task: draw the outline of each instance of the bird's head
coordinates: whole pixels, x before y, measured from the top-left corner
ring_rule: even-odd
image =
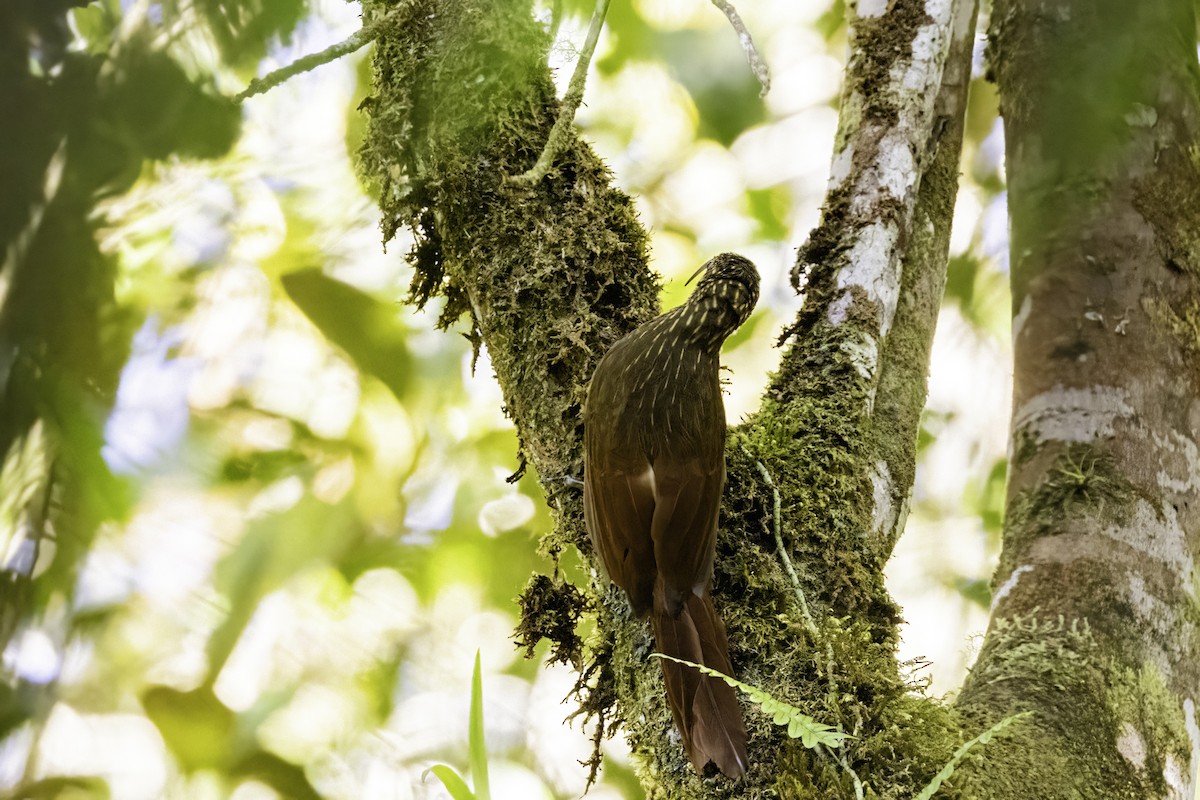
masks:
[[[734,253],[722,253],[709,260],[693,274],[688,283],[700,276],[697,286],[689,298],[689,302],[708,302],[712,300],[727,303],[736,318],[735,328],[747,320],[758,301],[760,280],[757,269],[749,259]]]

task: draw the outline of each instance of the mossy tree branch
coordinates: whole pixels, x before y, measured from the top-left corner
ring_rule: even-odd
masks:
[[[758,414],[743,427],[749,449],[770,468],[783,499],[785,537],[820,629],[815,637],[788,638],[804,626],[800,612],[787,609],[788,632],[770,639],[762,624],[733,615],[731,639],[743,643],[770,690],[812,698],[817,720],[835,719],[858,738],[847,742],[846,761],[869,788],[882,796],[911,797],[934,774],[958,730],[942,709],[913,695],[894,659],[898,614],[882,583],[882,567],[904,523],[933,332],[942,293],[959,162],[977,3],[878,3],[850,21],[852,49],[847,71],[831,183],[820,224],[800,252],[795,276],[804,280],[805,305],[788,333],[792,340]],[[849,771],[808,754],[792,753],[799,768],[777,780],[774,789],[786,797],[851,797]],[[752,479],[731,466],[730,528],[738,529],[739,508],[755,514],[769,505]],[[794,667],[775,672],[776,665],[789,664],[793,647],[800,647],[817,669],[805,681]],[[771,607],[764,593],[745,605],[749,609]],[[926,736],[909,737],[910,721],[918,718]],[[821,776],[814,791],[799,773]],[[848,701],[848,687],[870,702]],[[739,541],[734,558],[747,550]]]
[[[914,446],[933,313],[930,297],[938,295],[961,136],[962,97],[974,3],[896,0],[884,14],[856,19],[835,174],[822,225],[803,251],[810,268],[806,304],[791,332],[793,339],[761,410],[728,452],[729,482],[720,535],[715,594],[729,628],[736,676],[852,736],[839,759],[790,740],[767,720],[748,715],[753,770],[742,782],[696,776],[675,741],[645,623],[631,618],[625,600],[606,584],[587,587],[600,631],[585,659],[573,642],[556,652],[580,662],[585,710],[623,723],[650,796],[766,798],[911,797],[937,773],[963,738],[946,709],[919,696],[894,662],[897,613],[882,584],[882,563],[901,520],[898,512],[876,525],[879,509],[906,495],[912,478],[886,460]],[[375,94],[364,105],[372,117],[361,164],[380,187],[386,237],[403,224],[415,231],[413,302],[444,297],[443,326],[466,319],[471,340],[487,346],[524,450],[556,512],[556,526],[541,545],[553,557],[572,544],[588,555],[578,494],[562,480],[580,469],[582,396],[595,363],[614,340],[657,311],[657,283],[645,266],[645,238],[628,201],[587,146],[571,132],[550,173],[520,190],[505,180],[534,164],[560,112],[546,66],[547,36],[531,20],[528,0],[421,0],[409,22],[378,39]],[[524,599],[523,638],[558,637],[582,607],[574,588],[542,581]],[[776,545],[773,488],[765,484],[756,462],[766,465],[781,499],[782,535],[812,611],[806,623]],[[881,385],[920,383],[900,399],[899,431],[874,426]],[[390,3],[367,0],[365,17],[387,14]],[[885,492],[872,483],[881,461],[891,474]]]
[[[528,187],[543,179],[549,172],[556,157],[573,136],[571,128],[577,109],[582,101],[588,71],[607,13],[610,0],[598,0],[583,48],[580,53],[557,117],[541,153],[534,165],[524,172],[509,179],[514,186]]]
[[[250,97],[264,93],[295,76],[312,70],[324,64],[334,61],[358,50],[370,43],[386,29],[402,26],[415,6],[416,2],[407,2],[399,4],[384,17],[365,25],[346,39],[318,52],[304,56],[260,78],[253,79],[245,89],[233,98],[236,102],[241,102]]]

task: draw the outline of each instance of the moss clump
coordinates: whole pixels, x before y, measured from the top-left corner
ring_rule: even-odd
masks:
[[[1077,794],[1075,786],[1095,785],[1098,775],[1073,775],[1071,753],[1056,742],[1059,732],[1097,731],[1096,720],[1088,720],[1079,728],[1078,716],[1092,713],[1090,704],[1078,703],[1078,693],[1102,692],[1105,677],[1096,667],[1095,658],[1098,648],[1086,621],[1066,621],[1063,617],[1047,618],[1034,616],[993,618],[985,649],[995,649],[996,657],[981,653],[976,670],[971,673],[958,706],[969,725],[986,728],[1003,717],[1033,709],[1041,712],[1022,727],[1022,733],[988,749],[985,760],[963,775],[966,796],[983,800],[990,797],[1010,797],[1014,786],[1037,787],[1041,797],[1065,800],[1099,795]],[[1099,749],[1101,743],[1077,742],[1071,750]],[[998,763],[1005,763],[1004,769],[992,769]],[[999,778],[1000,785],[990,785]],[[986,715],[976,709],[987,709]]]
[[[1143,307],[1151,319],[1171,333],[1183,349],[1192,353],[1200,353],[1200,298],[1185,298],[1170,299],[1149,297],[1143,301]]]
[[[1009,506],[1009,524],[1012,529],[1040,534],[1084,513],[1100,514],[1107,508],[1125,510],[1135,493],[1133,488],[1117,469],[1110,454],[1089,443],[1070,443],[1054,459],[1041,482],[1034,488],[1020,493]],[[1034,456],[1026,451],[1023,455],[1025,462]]]
[[[582,642],[576,631],[580,618],[588,606],[587,600],[578,588],[566,582],[557,583],[545,575],[535,575],[517,600],[522,613],[515,637],[517,646],[525,649],[526,658],[532,658],[534,649],[540,640],[547,639],[551,643],[550,662],[569,663],[579,668],[582,663]]]
[[[918,28],[932,21],[923,3],[900,2],[890,4],[889,13],[870,18],[857,17],[853,23],[857,41],[854,52],[863,60],[863,64],[854,64],[848,74],[857,82],[851,88],[867,98],[888,97],[892,71],[897,59],[910,53]],[[874,106],[869,101],[864,114],[885,123],[894,123],[894,112],[889,105],[884,110]]]
[[[1159,668],[1151,664],[1145,664],[1139,669],[1113,667],[1111,688],[1108,693],[1108,704],[1115,717],[1114,721],[1118,736],[1128,731],[1137,736],[1144,749],[1145,761],[1138,765],[1135,755],[1131,762],[1143,782],[1152,788],[1156,796],[1169,796],[1170,789],[1163,778],[1167,759],[1172,757],[1177,765],[1187,765],[1191,758],[1191,744],[1178,698],[1167,686]]]
[[[1015,430],[1012,435],[1013,449],[1011,466],[1016,467],[1022,466],[1033,458],[1040,450],[1037,433],[1026,426]]]
[[[964,773],[963,793],[974,800],[1020,796],[1022,788],[1048,800],[1075,800],[1094,797],[1136,800],[1167,795],[1162,775],[1165,754],[1186,763],[1191,749],[1177,702],[1153,665],[1135,669],[1120,666],[1094,635],[1087,621],[1031,616],[993,618],[987,644],[966,684],[958,706],[969,724],[991,725],[995,717],[1037,708],[1037,714],[1001,742],[989,746],[975,771]],[[1117,738],[1127,731],[1129,722],[1146,746],[1146,762],[1140,767],[1121,754]]]

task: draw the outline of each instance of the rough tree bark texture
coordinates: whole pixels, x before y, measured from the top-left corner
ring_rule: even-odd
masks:
[[[989,58],[999,84],[1006,133],[1011,217],[1015,364],[1007,523],[990,630],[958,705],[967,718],[986,723],[1018,710],[1036,710],[1020,734],[992,747],[978,769],[968,773],[968,796],[980,798],[1164,798],[1193,800],[1200,753],[1195,703],[1200,689],[1200,604],[1196,558],[1200,537],[1200,107],[1193,1],[1134,3],[1117,0],[997,0]]]
[[[714,594],[728,626],[737,675],[854,736],[839,752],[807,750],[755,710],[746,710],[753,769],[743,781],[695,776],[674,733],[646,624],[631,617],[624,597],[599,581],[580,590],[556,578],[535,578],[523,596],[522,640],[551,639],[553,654],[579,667],[584,711],[623,726],[650,797],[911,798],[931,779],[963,737],[951,712],[921,695],[895,662],[898,613],[883,585],[882,567],[904,523],[928,353],[941,292],[959,155],[976,4],[962,0],[896,0],[861,4],[850,20],[852,46],[830,192],[820,225],[800,254],[807,299],[759,413],[729,438],[729,484],[723,509]],[[526,192],[505,183],[536,160],[558,109],[545,61],[547,37],[531,20],[529,0],[366,0],[365,21],[398,9],[395,28],[377,42],[375,94],[365,104],[372,120],[361,163],[379,185],[387,236],[404,224],[416,231],[414,300],[445,297],[444,323],[468,316],[471,338],[486,345],[524,448],[556,512],[556,528],[542,542],[551,557],[572,545],[590,557],[577,494],[562,478],[578,472],[581,452],[580,407],[594,364],[613,341],[657,310],[657,284],[645,266],[644,239],[627,198],[609,186],[609,175],[584,143],[574,139],[548,177]],[[778,489],[782,538],[799,575],[794,583],[785,572],[772,523],[776,497],[760,466]],[[584,608],[594,611],[598,631],[585,652],[573,630]]]

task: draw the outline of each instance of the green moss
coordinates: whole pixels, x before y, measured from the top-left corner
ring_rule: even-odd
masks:
[[[572,141],[548,177],[530,190],[513,190],[504,179],[525,170],[536,158],[553,123],[557,103],[544,58],[548,40],[523,2],[426,2],[414,23],[379,39],[375,57],[376,92],[365,106],[371,119],[360,155],[361,172],[380,187],[385,238],[403,224],[414,231],[412,300],[420,306],[439,296],[446,300],[439,324],[447,328],[465,317],[469,339],[486,345],[529,457],[571,524],[547,550],[584,542],[574,501],[550,482],[579,472],[580,414],[587,381],[598,358],[614,340],[657,311],[658,280],[646,268],[646,239],[628,197],[612,188],[608,170],[582,141]]]
[[[1116,800],[1146,797],[1130,765],[1115,755],[1116,722],[1104,703],[1110,682],[1109,661],[1086,621],[1032,616],[993,618],[985,648],[969,678],[959,705],[970,727],[984,728],[1009,715],[1035,709],[1037,714],[1012,735],[988,747],[972,769],[961,774],[963,794],[975,800],[1021,796],[1023,790],[1045,800],[1079,800],[1096,797]]]
[[[1104,519],[1109,522],[1120,522],[1125,519],[1138,492],[1117,469],[1110,454],[1089,443],[1038,443],[1031,434],[1019,434],[1014,464],[1025,465],[1038,458],[1051,459],[1048,466],[1032,488],[1019,491],[1008,502],[1005,525],[1005,545],[995,580],[1001,580],[1026,559],[1029,547],[1037,540],[1049,534],[1063,532],[1068,525],[1078,526],[1081,519]],[[1050,455],[1055,448],[1062,448],[1052,459]],[[1025,479],[1033,479],[1032,472]]]
[[[784,329],[779,338],[780,344],[793,337],[805,335],[817,325],[823,312],[834,299],[836,268],[848,246],[846,232],[850,225],[850,187],[844,183],[827,193],[821,212],[821,222],[809,235],[797,254],[797,263],[802,269],[800,281],[806,300],[795,322]]]
[[[870,333],[873,306],[856,293],[851,317],[835,330],[824,321],[825,300],[837,296],[834,268],[843,246],[834,226],[849,223],[847,198],[834,194],[825,211],[826,232],[810,242],[809,309],[759,412],[729,450],[729,483],[721,520],[714,597],[728,627],[735,675],[852,734],[841,763],[805,749],[760,713],[747,711],[751,761],[761,769],[744,782],[696,777],[675,739],[647,624],[632,617],[622,593],[603,581],[577,590],[540,578],[522,595],[521,643],[528,648],[547,637],[556,656],[580,663],[579,713],[596,725],[597,742],[623,723],[651,797],[854,798],[853,771],[867,780],[869,797],[910,798],[939,770],[962,739],[954,715],[898,670],[895,657],[899,612],[883,585],[881,555],[867,545],[872,509],[870,468],[879,458],[868,438],[870,382],[857,372],[845,346]],[[531,19],[528,1],[425,0],[413,24],[380,39],[375,56],[376,92],[365,105],[371,119],[360,156],[362,171],[380,188],[385,237],[402,225],[415,231],[413,302],[445,301],[442,326],[464,324],[471,340],[486,344],[528,462],[538,472],[557,521],[540,546],[552,558],[571,545],[588,554],[579,494],[562,479],[581,470],[581,408],[593,366],[614,340],[658,311],[658,280],[645,268],[646,240],[627,197],[612,188],[608,170],[581,141],[571,142],[548,177],[529,190],[514,190],[504,180],[534,163],[558,108],[545,64],[546,36]],[[810,630],[776,552],[772,522],[773,496],[752,461],[765,463],[779,488],[786,523],[783,535],[816,620]],[[581,648],[575,623],[590,608],[596,628]],[[390,4],[368,0],[363,11],[373,17]]]
[[[476,347],[485,344],[523,447],[519,459],[536,469],[557,519],[539,547],[553,559],[569,545],[588,553],[579,492],[565,481],[582,470],[582,409],[588,381],[598,359],[616,339],[657,312],[659,283],[646,264],[646,238],[628,196],[613,188],[609,171],[584,142],[573,136],[547,177],[529,189],[515,190],[505,180],[528,169],[541,151],[559,109],[546,61],[548,37],[534,20],[527,0],[421,0],[411,22],[382,36],[375,45],[373,95],[362,105],[370,119],[359,155],[359,171],[379,189],[385,241],[403,225],[414,233],[412,301],[419,306],[443,299],[440,327],[462,326]],[[613,598],[543,579],[523,593],[519,637],[526,648],[547,637],[554,656],[579,664],[581,713],[597,721],[601,736],[617,721],[616,696],[630,703],[631,661],[614,655],[614,640],[632,635],[614,616]],[[598,608],[598,637],[582,648],[574,625],[590,604]],[[368,0],[363,16],[373,19],[383,15],[393,3]]]
[[[900,2],[889,4],[889,13],[870,18],[858,17],[852,22],[857,39],[855,53],[863,62],[855,65],[847,73],[855,83],[851,87],[867,99],[866,116],[887,123],[894,122],[894,111],[889,104],[873,104],[872,98],[889,96],[893,69],[898,58],[909,58],[912,51],[912,43],[919,28],[933,21],[922,3]]]
[[[521,618],[515,633],[515,642],[519,648],[525,648],[527,658],[532,657],[534,649],[540,640],[545,639],[551,643],[550,662],[569,663],[579,668],[583,665],[582,643],[576,632],[579,620],[587,606],[587,601],[579,589],[568,583],[557,583],[543,575],[535,575],[517,600],[521,611]]]
[[[1115,717],[1119,736],[1126,725],[1135,731],[1145,748],[1145,763],[1138,770],[1142,781],[1151,787],[1156,796],[1168,796],[1169,789],[1164,780],[1165,757],[1170,754],[1178,764],[1189,764],[1191,757],[1191,745],[1178,699],[1167,686],[1160,670],[1152,664],[1145,664],[1139,669],[1122,668],[1114,666],[1108,696],[1108,704]]]
[[[722,527],[737,526],[736,548],[722,538],[716,585],[741,599],[728,615],[736,669],[745,651],[752,671],[737,676],[800,708],[819,721],[839,725],[854,736],[842,750],[846,764],[806,751],[798,743],[773,734],[768,750],[754,750],[750,757],[766,759],[778,777],[772,791],[784,798],[855,797],[852,772],[869,777],[867,789],[876,797],[911,797],[940,769],[961,739],[952,713],[922,695],[921,688],[898,673],[895,654],[899,613],[882,583],[879,560],[863,541],[870,524],[872,489],[867,466],[875,459],[863,449],[868,383],[854,368],[841,343],[866,320],[851,320],[836,329],[818,322],[790,349],[759,413],[739,429],[727,454],[730,478]],[[772,524],[773,493],[756,472],[754,461],[762,461],[779,489],[784,521],[782,533],[816,623],[816,631],[808,631],[776,549]]]
[[[1017,429],[1013,434],[1013,440],[1012,467],[1018,467],[1026,463],[1040,451],[1038,435],[1034,430],[1026,427]]]
[[[1184,765],[1190,759],[1190,743],[1178,701],[1156,666],[1123,667],[1110,656],[1111,649],[1097,641],[1086,621],[1032,616],[994,618],[985,649],[971,674],[959,705],[970,725],[990,725],[994,717],[1036,708],[1036,717],[1002,742],[989,746],[975,772],[962,773],[964,796],[979,800],[1018,796],[1020,786],[1047,800],[1073,800],[1096,797],[1140,799],[1169,793],[1162,776],[1167,755]],[[1134,730],[1145,752],[1144,763],[1120,754],[1118,739]]]
[[[1116,468],[1110,454],[1089,443],[1070,443],[1057,455],[1043,478],[1034,489],[1021,492],[1010,505],[1009,518],[1011,529],[1039,534],[1054,528],[1069,518],[1077,518],[1081,513],[1100,514],[1107,509],[1123,514],[1136,493],[1128,481]],[[1029,453],[1024,453],[1025,460],[1031,457]]]
[[[1142,307],[1153,322],[1170,332],[1182,348],[1193,353],[1200,353],[1200,299],[1189,299],[1185,297],[1172,299],[1148,297],[1142,301]]]

